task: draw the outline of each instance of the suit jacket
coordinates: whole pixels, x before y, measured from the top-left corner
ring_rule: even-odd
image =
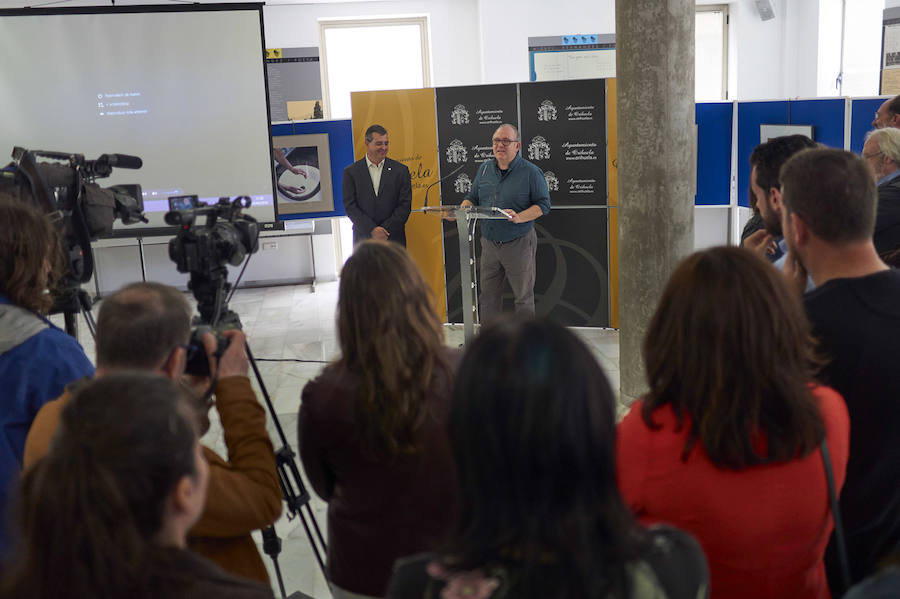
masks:
[[[389,232],[389,240],[406,246],[405,223],[409,217],[411,206],[411,178],[408,168],[399,162],[386,157],[382,173],[377,198],[374,191],[365,156],[362,159],[345,168],[343,175],[343,202],[346,213],[353,223],[354,244],[371,237],[371,232],[377,226],[381,226]]]
[[[900,177],[899,177],[878,186],[878,202],[875,229],[873,239],[876,250],[880,255],[900,248]]]

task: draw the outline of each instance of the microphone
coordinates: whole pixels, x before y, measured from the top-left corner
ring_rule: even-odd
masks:
[[[423,207],[428,207],[428,191],[436,185],[455,174],[468,164],[464,162],[458,167],[450,173],[440,178],[434,182],[426,188],[425,198]]]
[[[98,162],[103,162],[112,167],[116,167],[130,169],[140,169],[142,166],[142,160],[140,157],[123,154],[103,154],[98,158]]]

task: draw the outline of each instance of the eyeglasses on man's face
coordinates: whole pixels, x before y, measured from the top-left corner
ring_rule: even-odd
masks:
[[[506,138],[493,138],[492,141],[493,145],[496,146],[508,147],[510,144],[517,143],[517,140],[514,140]]]

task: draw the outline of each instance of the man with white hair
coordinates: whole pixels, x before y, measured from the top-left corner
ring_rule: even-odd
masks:
[[[878,204],[874,236],[874,242],[877,252],[882,255],[900,248],[900,129],[892,128],[881,128],[868,133],[862,152],[862,156],[870,168],[877,184],[878,196]]]

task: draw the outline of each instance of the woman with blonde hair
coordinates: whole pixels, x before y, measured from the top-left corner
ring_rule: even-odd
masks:
[[[454,523],[457,510],[456,482],[445,430],[452,383],[452,365],[456,356],[444,346],[443,327],[433,308],[429,290],[405,249],[397,244],[378,241],[366,241],[358,245],[342,270],[337,311],[337,324],[341,356],[303,389],[299,420],[299,448],[304,468],[314,490],[328,502],[328,573],[336,597],[384,597],[395,559],[435,546]]]

